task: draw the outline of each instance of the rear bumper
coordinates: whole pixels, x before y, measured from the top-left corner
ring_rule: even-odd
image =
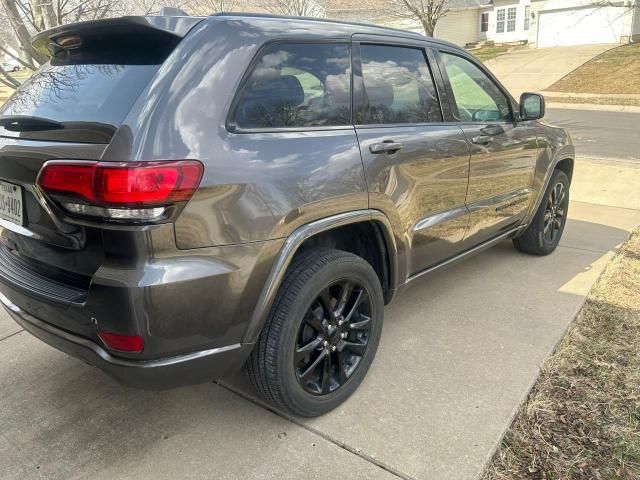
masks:
[[[80,336],[72,334],[49,324],[29,314],[13,303],[0,292],[0,300],[11,317],[27,331],[51,346],[95,366],[108,373],[124,384],[144,389],[161,389],[206,382],[236,371],[242,366],[253,348],[252,344],[236,344],[178,355],[170,357],[150,360],[136,360],[121,358],[112,355],[95,342]]]

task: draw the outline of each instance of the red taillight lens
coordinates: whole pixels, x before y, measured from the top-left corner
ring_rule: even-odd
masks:
[[[144,339],[140,336],[125,335],[109,332],[99,332],[98,336],[108,348],[124,352],[137,353],[142,352],[144,348]]]
[[[165,205],[175,202],[185,201],[189,199],[198,186],[203,172],[202,164],[196,161],[185,160],[181,161],[129,163],[95,162],[54,161],[45,164],[38,178],[38,185],[46,192],[63,194],[80,198],[94,205],[121,207],[147,207],[157,205]]]

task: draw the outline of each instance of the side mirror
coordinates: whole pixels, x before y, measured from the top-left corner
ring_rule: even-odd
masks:
[[[523,93],[520,98],[520,120],[524,121],[527,120],[537,120],[543,118],[545,114],[545,100],[543,95],[535,93]]]

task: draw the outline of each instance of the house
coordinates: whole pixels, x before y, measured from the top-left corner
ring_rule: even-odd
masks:
[[[640,0],[448,0],[449,13],[437,22],[434,36],[461,45],[486,41],[497,43],[526,43],[532,46],[543,47],[567,45],[640,42]],[[369,0],[360,4],[352,0],[328,0],[326,12],[329,17],[352,21],[366,21],[418,31],[423,31],[418,22],[401,20],[389,15],[391,0]]]

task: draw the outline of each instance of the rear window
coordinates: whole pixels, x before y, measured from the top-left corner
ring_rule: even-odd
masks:
[[[39,69],[33,75],[11,98],[0,111],[0,123],[3,117],[26,116],[44,120],[29,123],[28,118],[15,125],[5,123],[0,128],[0,136],[47,140],[94,143],[108,143],[139,95],[159,68],[159,64],[136,65],[113,63],[81,63],[54,58]]]
[[[278,44],[271,45],[264,49],[252,72],[246,80],[237,100],[233,126],[242,129],[263,129],[289,127],[313,127],[350,125],[351,112],[351,96],[350,45],[341,43],[319,44],[308,43],[298,44]]]

